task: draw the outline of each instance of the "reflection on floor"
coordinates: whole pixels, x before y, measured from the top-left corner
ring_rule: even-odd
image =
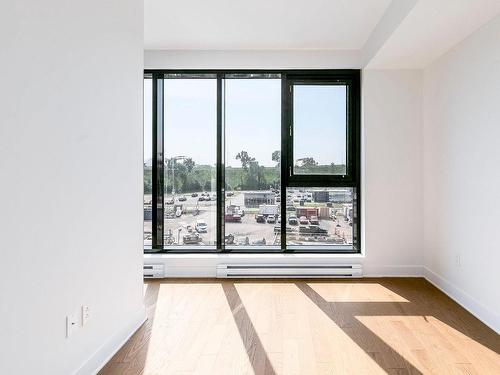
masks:
[[[419,278],[382,278],[378,279],[344,280],[189,280],[183,279],[146,282],[145,298],[149,319],[103,369],[99,374],[236,374],[457,374],[500,374],[500,336],[486,326],[426,281]]]

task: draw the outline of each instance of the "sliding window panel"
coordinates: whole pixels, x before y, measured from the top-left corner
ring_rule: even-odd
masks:
[[[153,116],[152,77],[145,77],[143,89],[144,90],[143,125],[144,153],[143,164],[144,162],[143,177],[144,193],[143,197],[144,215],[143,219],[144,221],[143,237],[144,241],[144,248],[146,251],[150,251],[152,247],[152,173],[152,145],[153,137],[152,133],[153,125]]]
[[[224,216],[225,226],[225,249],[244,250],[250,251],[280,249],[280,230],[281,214],[280,210],[281,168],[281,81],[278,76],[274,78],[263,78],[254,74],[246,78],[234,78],[226,75],[224,92],[225,138],[225,212]]]
[[[348,187],[342,188],[315,188],[305,187],[303,188],[287,188],[286,215],[286,231],[287,249],[297,249],[331,250],[351,252],[357,248],[356,238],[357,218],[356,189]]]
[[[178,75],[170,77],[166,75],[164,81],[164,191],[164,250],[187,250],[195,248],[216,249],[216,203],[217,199],[216,176],[217,152],[217,80],[213,76],[189,78]]]
[[[293,84],[293,91],[293,175],[335,175],[342,176],[347,174],[347,126],[348,122],[347,113],[347,86],[340,84]]]

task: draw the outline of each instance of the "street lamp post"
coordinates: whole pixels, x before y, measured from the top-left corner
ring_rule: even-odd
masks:
[[[172,170],[172,194],[174,200],[175,198],[175,164],[177,160],[184,160],[188,158],[185,156],[175,156],[171,158]]]

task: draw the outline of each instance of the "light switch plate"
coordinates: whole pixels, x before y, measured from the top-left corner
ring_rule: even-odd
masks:
[[[78,328],[78,322],[77,315],[75,314],[71,314],[66,317],[66,337],[69,338]]]

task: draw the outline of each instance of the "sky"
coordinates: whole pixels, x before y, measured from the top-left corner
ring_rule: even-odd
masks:
[[[226,166],[241,167],[241,162],[234,157],[242,150],[246,151],[263,166],[276,166],[271,157],[273,151],[281,149],[281,79],[225,79],[225,128]],[[198,164],[216,164],[216,79],[165,79],[165,132],[164,136],[165,158],[179,155],[190,157]],[[294,146],[295,158],[312,157],[321,164],[345,163],[346,111],[346,95],[345,86],[311,86],[302,85],[294,87]],[[144,160],[151,159],[152,85],[151,80],[145,80],[144,94]]]

